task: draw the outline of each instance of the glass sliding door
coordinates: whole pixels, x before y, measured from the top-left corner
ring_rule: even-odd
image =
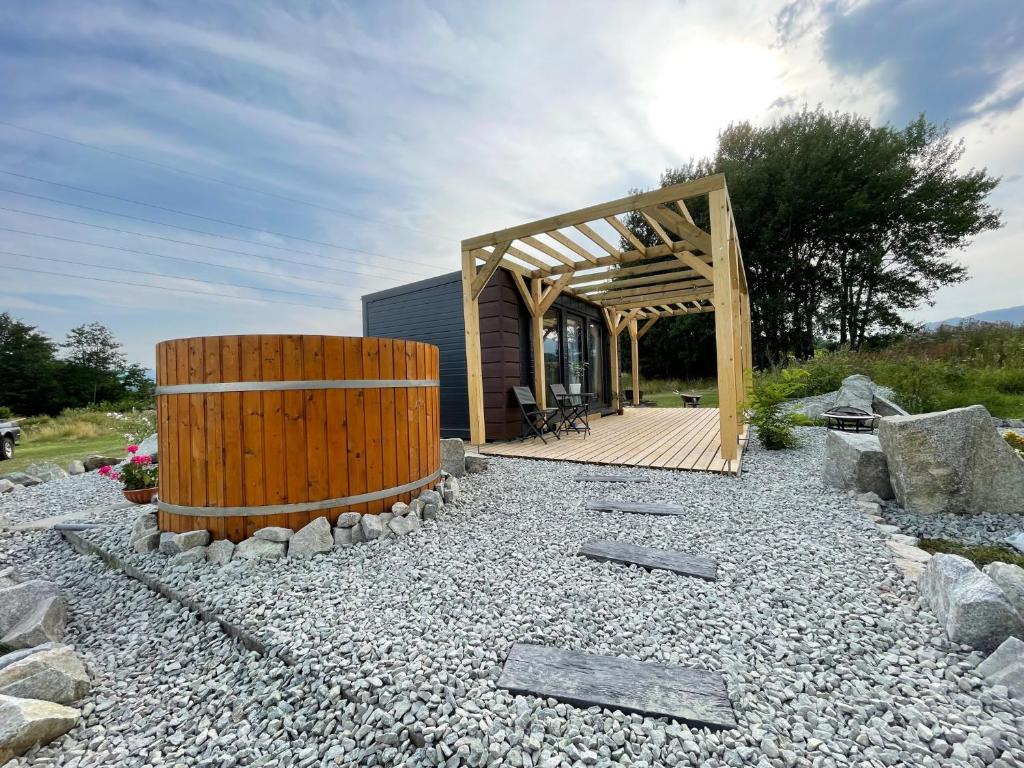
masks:
[[[583,318],[567,314],[565,331],[566,341],[566,363],[567,385],[570,392],[577,392],[584,391],[587,367],[584,355],[584,347],[585,343]]]
[[[591,320],[588,324],[588,355],[587,390],[595,393],[594,402],[599,403],[607,403],[607,398],[605,385],[604,366],[604,350],[602,328],[598,322]]]
[[[550,309],[543,317],[543,348],[545,381],[546,385],[562,382],[561,371],[561,358],[559,324],[559,312]],[[536,398],[540,398],[543,393],[534,393]]]

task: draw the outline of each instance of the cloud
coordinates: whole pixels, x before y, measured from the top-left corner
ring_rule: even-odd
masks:
[[[961,18],[959,9],[933,15],[912,2],[894,10],[871,4],[727,0],[719,3],[518,2],[511,5],[415,0],[387,4],[218,2],[181,7],[123,0],[107,0],[87,6],[46,2],[0,8],[0,67],[8,75],[0,99],[4,119],[183,169],[187,175],[0,126],[0,168],[249,226],[250,230],[0,175],[0,186],[207,231],[194,234],[0,192],[0,205],[187,241],[190,245],[101,231],[64,222],[36,221],[34,231],[209,263],[202,265],[0,232],[6,250],[112,268],[58,266],[68,275],[101,275],[131,281],[134,268],[176,276],[330,295],[309,309],[231,300],[244,294],[286,300],[288,296],[149,276],[137,280],[193,289],[203,295],[167,293],[3,270],[5,265],[32,266],[31,260],[0,256],[4,296],[18,297],[28,320],[53,330],[95,318],[112,325],[135,358],[146,364],[157,339],[222,332],[297,331],[360,333],[359,295],[459,266],[459,239],[654,186],[662,170],[712,151],[717,133],[733,120],[765,121],[805,104],[856,111],[879,120],[924,103],[935,118],[959,114],[970,145],[1000,174],[1021,173],[1018,128],[1000,117],[1013,113],[1021,71],[1009,66],[1011,25],[968,73],[934,73],[919,95],[908,85],[935,57],[925,49]],[[936,15],[922,30],[909,31],[906,52],[891,42],[898,34],[865,15],[870,8],[894,25]],[[0,211],[0,227],[28,229],[29,217]],[[227,248],[291,260],[292,264],[199,247]],[[1006,241],[974,246],[995,258]],[[986,278],[989,259],[964,255]],[[954,78],[955,98],[944,95],[942,78]],[[333,248],[309,240],[346,246],[375,255]]]
[[[827,29],[824,38],[824,55],[830,66],[847,75],[861,76],[879,73],[889,83],[895,94],[890,117],[901,123],[921,112],[926,112],[932,119],[957,123],[988,112],[1013,110],[1024,96],[1024,78],[1020,69],[1024,58],[1024,6],[1017,0],[984,0],[966,3],[915,0],[848,3],[834,0],[821,6]],[[990,98],[998,90],[999,98]]]

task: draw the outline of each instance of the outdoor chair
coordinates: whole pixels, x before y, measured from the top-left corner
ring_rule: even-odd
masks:
[[[523,423],[523,434],[521,439],[534,435],[538,437],[546,444],[546,440],[543,433],[547,431],[559,440],[559,423],[557,418],[560,412],[559,408],[539,408],[531,390],[528,386],[513,386],[512,391],[521,411]]]
[[[558,430],[566,432],[570,430],[584,433],[584,438],[590,433],[589,420],[589,405],[590,393],[580,393],[572,394],[567,392],[564,385],[557,383],[549,384],[549,389],[559,409],[561,419]]]
[[[822,417],[826,420],[826,426],[830,429],[848,432],[873,432],[875,425],[880,416],[852,406],[836,406],[822,413]]]

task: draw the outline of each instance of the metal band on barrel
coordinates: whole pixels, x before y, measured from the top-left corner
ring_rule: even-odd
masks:
[[[155,395],[167,395],[236,392],[276,391],[289,390],[369,389],[376,388],[415,388],[440,386],[439,379],[355,379],[351,380],[304,380],[197,383],[156,386]]]
[[[159,500],[156,504],[160,510],[169,513],[192,516],[215,517],[273,515],[319,511],[334,508],[375,501],[408,492],[437,479],[440,475],[440,469],[429,475],[404,485],[357,495],[316,501],[276,505],[233,507],[202,507],[178,505]]]

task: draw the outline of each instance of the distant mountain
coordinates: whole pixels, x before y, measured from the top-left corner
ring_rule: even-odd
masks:
[[[998,323],[1006,322],[1018,325],[1024,325],[1024,305],[1019,306],[982,312],[966,317],[956,317],[934,322],[926,323],[924,327],[929,330],[933,330],[943,325],[950,326],[958,326],[969,320],[981,322]]]

